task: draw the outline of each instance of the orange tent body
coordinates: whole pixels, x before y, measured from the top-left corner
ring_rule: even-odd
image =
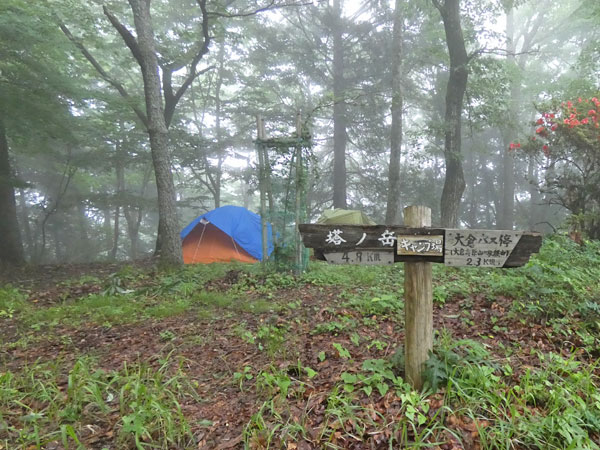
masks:
[[[252,256],[235,242],[233,238],[211,223],[199,223],[183,240],[182,244],[184,264],[201,263],[227,262],[238,261],[252,263],[258,262],[258,260]]]

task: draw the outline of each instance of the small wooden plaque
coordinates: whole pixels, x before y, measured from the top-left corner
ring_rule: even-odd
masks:
[[[449,266],[484,267],[503,267],[520,240],[523,233],[521,232],[498,230],[468,230],[446,229],[445,250],[445,264]]]
[[[413,255],[436,256],[443,256],[443,250],[444,236],[442,235],[421,236],[409,235],[397,235],[397,255]]]

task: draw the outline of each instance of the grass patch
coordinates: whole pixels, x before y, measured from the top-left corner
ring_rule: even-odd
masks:
[[[29,308],[24,295],[17,289],[9,285],[0,288],[0,321],[7,319],[11,319],[16,316],[18,316],[27,311]]]
[[[119,448],[147,448],[149,441],[160,448],[190,448],[195,444],[191,429],[181,410],[180,402],[188,396],[199,400],[194,387],[184,375],[179,364],[167,358],[155,370],[146,365],[125,366],[119,371],[106,372],[96,366],[92,359],[82,358],[75,362],[66,375],[66,385],[60,363],[37,364],[20,372],[0,372],[0,442],[6,448],[39,448],[60,443],[66,448],[85,448],[84,443],[96,424],[108,425]]]
[[[105,280],[81,279],[73,283],[96,283],[92,296],[73,290],[54,306],[30,305],[23,294],[9,285],[0,290],[0,326],[7,325],[12,343],[3,345],[1,351],[22,365],[36,357],[35,344],[45,338],[64,344],[77,334],[68,329],[64,336],[51,327],[60,324],[75,328],[152,320],[190,313],[204,321],[188,321],[183,329],[169,323],[158,324],[156,340],[195,361],[171,357],[154,362],[154,367],[142,364],[121,366],[118,371],[104,372],[93,358],[81,357],[67,366],[63,362],[37,363],[18,369],[0,371],[0,448],[88,447],[127,448],[210,448],[241,433],[248,448],[303,448],[345,448],[360,445],[371,448],[467,448],[600,449],[600,401],[597,359],[600,355],[600,244],[587,242],[583,248],[559,236],[545,241],[542,252],[520,269],[456,269],[434,264],[434,300],[443,312],[445,325],[470,339],[454,340],[450,332],[440,331],[426,371],[426,390],[416,393],[404,382],[401,346],[403,318],[403,265],[368,267],[311,263],[309,272],[299,276],[254,265],[230,264],[198,265],[156,274],[126,267]],[[198,388],[211,397],[200,411],[214,414],[197,418]],[[105,441],[92,442],[90,427],[112,433]],[[131,354],[147,350],[147,342],[131,342]],[[43,358],[53,354],[52,344],[38,352]],[[78,347],[75,340],[60,351],[65,353]],[[113,356],[100,352],[96,356],[110,361]],[[210,325],[214,319],[224,319],[217,328]],[[118,328],[109,336],[119,342]]]

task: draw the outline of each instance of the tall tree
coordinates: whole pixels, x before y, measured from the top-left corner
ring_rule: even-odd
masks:
[[[177,215],[175,190],[169,157],[167,121],[171,121],[176,102],[171,100],[172,107],[163,109],[163,103],[155,38],[150,10],[150,0],[129,0],[133,15],[137,39],[105,8],[105,13],[124,41],[140,66],[143,78],[146,110],[146,127],[148,132],[157,186],[159,218],[157,248],[161,262],[168,265],[175,265],[182,264],[182,251],[179,233],[180,229]],[[173,91],[169,89],[169,85],[166,81],[165,97],[172,99]],[[168,70],[163,73],[165,80],[172,75]]]
[[[449,76],[446,91],[444,129],[445,134],[444,151],[446,170],[444,185],[441,200],[441,226],[446,227],[456,227],[458,223],[458,217],[461,200],[466,185],[462,166],[461,149],[462,115],[464,97],[467,85],[469,72],[468,67],[469,57],[467,53],[461,23],[460,0],[431,0],[440,13],[443,21],[450,61]]]
[[[403,105],[402,78],[403,20],[403,0],[396,0],[395,5],[393,29],[392,54],[392,96],[391,113],[392,117],[390,143],[390,157],[388,177],[389,182],[388,191],[386,214],[385,220],[386,224],[398,224],[400,221],[400,197],[401,193],[400,176],[401,147],[402,143],[402,111]]]
[[[0,215],[0,263],[6,263],[17,265],[24,263],[23,247],[17,217],[17,213],[14,188],[14,175],[11,168],[8,143],[5,129],[2,118],[2,113],[0,110],[0,211],[3,211]]]
[[[345,208],[347,199],[346,178],[347,109],[345,95],[346,97],[344,54],[343,27],[342,7],[341,0],[334,0],[332,14],[333,54],[333,90],[334,104],[333,108],[334,138],[333,203],[334,208]]]
[[[515,172],[514,163],[514,153],[510,147],[510,144],[513,139],[515,127],[510,125],[514,123],[515,116],[518,114],[517,102],[519,101],[519,86],[516,80],[512,76],[510,87],[510,94],[509,117],[507,124],[502,131],[503,138],[502,165],[502,197],[501,208],[497,223],[499,229],[513,229],[514,223]],[[514,67],[516,64],[516,55],[514,17],[514,10],[513,5],[507,5],[506,14],[507,62]]]
[[[143,81],[145,105],[145,113],[132,102],[133,109],[146,128],[149,138],[157,188],[159,217],[157,247],[157,252],[162,264],[169,265],[178,265],[183,263],[176,204],[176,197],[169,155],[169,141],[168,128],[172,120],[178,103],[189,87],[202,72],[197,70],[197,66],[208,50],[210,42],[208,15],[206,8],[206,0],[197,0],[201,13],[201,38],[181,60],[159,62],[157,51],[157,42],[150,7],[150,0],[128,0],[133,16],[133,20],[136,36],[104,4],[103,12],[120,36],[140,67]],[[71,33],[65,25],[61,23],[61,29],[78,48],[99,73],[102,78],[115,88],[125,98],[130,98],[123,85],[108,74],[94,57]],[[173,85],[173,73],[185,68],[187,72],[179,88],[175,89]]]
[[[56,31],[47,14],[36,5],[18,0],[7,0],[0,3],[0,242],[0,262],[21,263],[25,260],[18,224],[14,188],[18,183],[22,193],[26,192],[25,183],[17,180],[16,174],[18,169],[19,180],[29,180],[24,174],[29,168],[19,166],[18,158],[26,153],[35,154],[44,170],[53,165],[49,162],[56,156],[60,160],[61,144],[71,138],[75,126],[68,104],[80,106],[71,94],[79,87],[79,82],[65,83],[72,66],[58,46]],[[47,199],[43,192],[38,192],[37,199]],[[27,220],[27,214],[21,214],[21,221]],[[24,230],[28,229],[29,223],[22,223]]]

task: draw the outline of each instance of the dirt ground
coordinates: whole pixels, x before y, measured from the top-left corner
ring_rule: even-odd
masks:
[[[345,307],[338,287],[305,285],[275,290],[274,301],[281,305],[299,301],[299,307],[282,309],[274,313],[257,314],[239,311],[235,315],[200,318],[194,310],[178,316],[109,327],[87,324],[78,327],[62,324],[51,331],[61,339],[40,339],[32,346],[1,351],[0,361],[5,369],[16,371],[36,362],[61,360],[66,368],[82,354],[97,357],[98,366],[108,370],[123,368],[124,363],[131,364],[142,361],[155,365],[167,354],[181,359],[185,374],[195,382],[201,401],[187,400],[180,406],[191,424],[199,424],[192,429],[200,448],[217,450],[243,448],[243,429],[266,399],[254,388],[241,389],[231,379],[247,365],[258,371],[274,365],[294,376],[301,377],[293,371],[299,360],[319,374],[305,383],[307,388],[300,397],[289,400],[289,414],[293,421],[302,416],[307,433],[303,440],[286,448],[299,449],[321,448],[318,441],[328,396],[343,372],[358,372],[363,360],[392,357],[404,340],[402,319],[372,316],[367,326],[360,311]],[[477,340],[500,359],[507,357],[499,348],[514,348],[510,363],[516,368],[513,376],[517,379],[523,371],[537,363],[530,349],[567,354],[577,343],[561,340],[544,325],[509,319],[505,313],[510,307],[511,299],[499,297],[492,304],[483,294],[468,298],[456,297],[441,305],[436,303],[434,313],[434,329],[447,329],[455,339],[468,338]],[[101,286],[95,283],[72,286],[58,282],[92,274],[100,279],[119,269],[118,265],[95,265],[42,267],[35,270],[4,272],[0,279],[26,290],[31,303],[41,307],[68,301],[100,291]],[[288,330],[283,348],[277,349],[275,358],[234,331],[240,324],[252,331],[265,324],[283,327]],[[450,417],[446,423],[464,437],[462,446],[450,437],[438,449],[478,448],[474,423]],[[314,333],[315,328],[343,316],[355,319],[357,326],[351,331],[358,334],[361,342],[381,341],[385,346],[354,345],[349,331],[337,330],[333,333]],[[89,424],[89,433],[83,440],[87,448],[102,448],[111,444],[117,418],[112,423]],[[393,415],[397,399],[390,393],[383,396],[364,396],[360,401],[387,416]],[[368,442],[338,442],[339,447],[359,449],[387,448],[387,437],[378,429]],[[5,343],[17,340],[21,334],[17,321],[8,321],[2,331]],[[352,350],[352,360],[343,359],[332,347],[332,338]],[[225,292],[234,280],[223,279],[208,285],[208,289]],[[430,396],[431,415],[442,405],[443,392]],[[175,338],[167,342],[160,336],[170,332]],[[254,448],[261,448],[261,442],[254,442]],[[469,311],[469,320],[465,320],[465,310]]]

